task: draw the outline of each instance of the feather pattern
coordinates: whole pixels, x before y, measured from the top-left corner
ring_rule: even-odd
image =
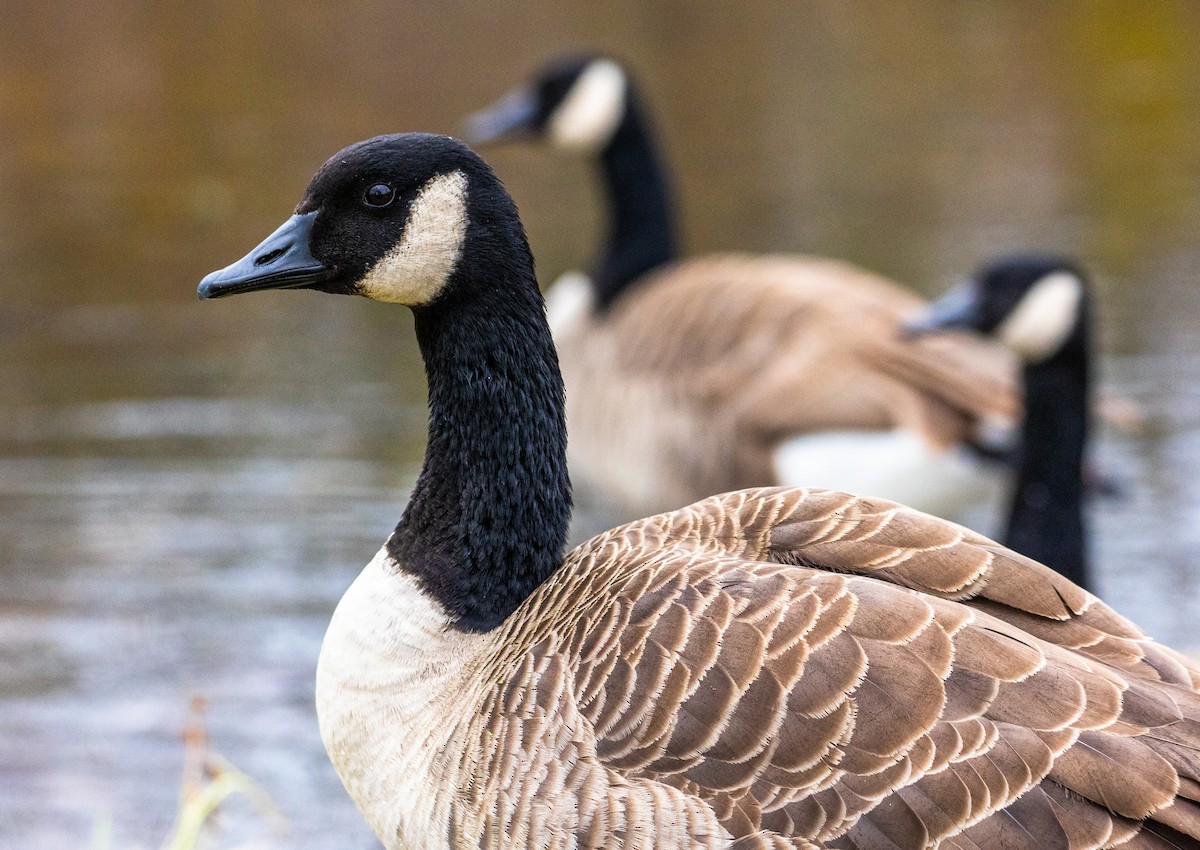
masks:
[[[445,810],[454,844],[488,847],[657,847],[1002,848],[1200,847],[1199,708],[1195,663],[1146,639],[1135,626],[1055,573],[965,529],[886,501],[823,491],[778,488],[731,493],[612,530],[585,543],[494,633],[474,636],[468,693],[437,756],[440,789],[456,789]]]

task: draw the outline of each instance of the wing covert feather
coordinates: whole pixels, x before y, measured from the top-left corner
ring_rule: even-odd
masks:
[[[1196,663],[1152,642],[1100,601],[1045,568],[965,529],[891,503],[822,491],[768,489],[731,493],[611,531],[573,551],[550,598],[573,602],[530,612],[524,630],[540,643],[501,643],[517,672],[494,697],[489,739],[526,749],[559,718],[571,731],[552,745],[571,757],[553,767],[510,756],[485,766],[506,793],[495,797],[496,818],[532,813],[541,793],[574,801],[575,836],[593,835],[600,816],[607,828],[636,808],[668,836],[684,821],[715,841],[681,846],[908,848],[980,848],[1158,846],[1200,847],[1200,699]]]

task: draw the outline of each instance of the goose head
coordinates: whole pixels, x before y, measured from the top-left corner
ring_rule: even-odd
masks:
[[[421,309],[450,296],[452,292],[471,285],[471,276],[455,273],[482,253],[497,253],[514,238],[525,245],[514,205],[486,164],[460,142],[449,137],[416,133],[381,136],[349,146],[328,160],[315,175],[291,217],[242,259],[203,278],[197,296],[207,299],[266,289],[309,289],[338,294],[353,294]]]
[[[905,326],[907,333],[914,336],[950,329],[971,330],[991,337],[1008,347],[1027,365],[1046,362],[1064,352],[1085,346],[1088,285],[1084,275],[1072,261],[1057,257],[1021,256],[1002,259],[985,267],[970,281],[953,288],[931,306],[926,314]]]
[[[291,218],[241,260],[204,278],[197,293],[204,299],[266,289],[311,289],[338,294],[354,294],[410,307],[428,381],[430,418],[424,463],[402,517],[387,544],[390,559],[413,575],[451,625],[463,631],[487,631],[502,622],[560,563],[571,513],[562,381],[527,242],[514,204],[488,166],[461,142],[441,135],[404,134],[377,137],[348,147],[328,160],[316,174]]]
[[[527,85],[513,90],[492,105],[470,116],[466,122],[465,137],[475,144],[532,136],[547,141],[555,147],[594,156],[603,151],[618,129],[626,113],[630,93],[627,72],[615,61],[606,57],[586,56],[560,60],[548,66]]]

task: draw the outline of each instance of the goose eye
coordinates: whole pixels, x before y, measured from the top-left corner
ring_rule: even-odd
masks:
[[[390,186],[384,183],[377,183],[368,188],[364,195],[364,203],[369,206],[379,208],[388,206],[395,199],[395,190]]]

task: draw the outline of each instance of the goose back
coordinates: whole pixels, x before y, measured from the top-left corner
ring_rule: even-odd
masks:
[[[460,656],[453,685],[442,692],[420,758],[396,765],[395,780],[421,772],[428,817],[398,824],[399,846],[524,847],[604,847],[617,837],[628,847],[880,847],[944,847],[1067,848],[1200,846],[1200,764],[1193,755],[1200,744],[1200,667],[1155,643],[1107,606],[1050,570],[964,529],[888,502],[823,491],[770,489],[735,492],[612,530],[584,544],[494,634],[452,637],[444,646]],[[377,687],[342,705],[365,728],[388,728],[398,712],[379,703]],[[387,811],[392,789],[373,783],[364,810]],[[440,638],[427,634],[433,660],[441,657]],[[1155,835],[1174,836],[1175,845],[1155,843]]]
[[[788,483],[777,463],[779,448],[791,438],[826,431],[912,433],[935,455],[972,440],[981,421],[1009,421],[1019,413],[1012,355],[999,346],[960,335],[932,337],[913,343],[901,339],[896,329],[903,318],[921,308],[923,301],[882,278],[837,261],[793,255],[718,255],[685,261],[659,270],[603,313],[579,309],[571,320],[554,324],[567,388],[571,459],[578,478],[636,510],[653,511],[692,501],[706,493],[768,483]]]

